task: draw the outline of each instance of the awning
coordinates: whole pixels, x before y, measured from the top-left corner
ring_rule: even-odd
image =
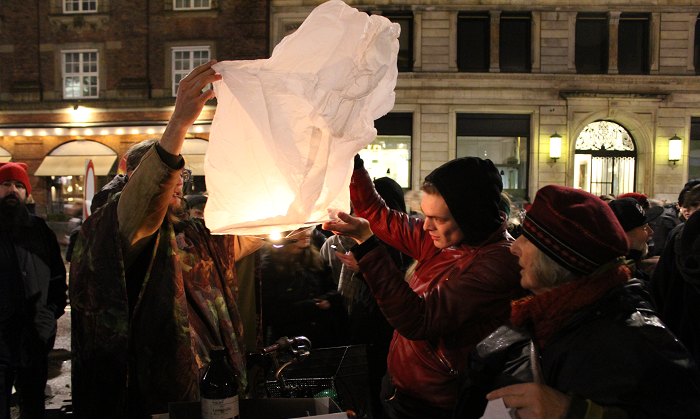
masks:
[[[1,147],[0,148],[0,162],[10,162],[12,158],[12,155],[5,149]]]
[[[181,151],[181,154],[185,161],[185,167],[191,170],[193,175],[198,176],[204,176],[204,171],[203,167],[205,155],[209,145],[209,141],[198,138],[189,138],[184,141]]]
[[[65,143],[54,149],[49,155],[45,157],[40,166],[34,174],[36,176],[81,176],[85,174],[86,160],[91,159],[95,168],[95,175],[102,176],[108,175],[118,155],[110,148],[98,142],[87,140],[76,140]]]

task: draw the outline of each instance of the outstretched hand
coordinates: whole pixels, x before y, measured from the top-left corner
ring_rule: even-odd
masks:
[[[184,78],[179,83],[175,107],[174,111],[160,141],[161,147],[170,154],[179,155],[188,129],[198,118],[206,102],[216,96],[213,90],[202,90],[209,84],[222,79],[221,75],[216,73],[211,67],[217,62],[213,60],[197,67]]]
[[[506,407],[516,409],[516,417],[522,419],[563,419],[566,415],[569,405],[571,401],[571,397],[543,384],[531,383],[525,383],[508,386],[494,391],[487,395],[487,400],[494,400],[502,397]]]
[[[323,223],[322,228],[325,230],[331,231],[338,235],[341,235],[349,237],[355,240],[359,245],[373,236],[373,234],[368,221],[362,218],[352,216],[343,212],[339,212],[338,215],[339,220]]]

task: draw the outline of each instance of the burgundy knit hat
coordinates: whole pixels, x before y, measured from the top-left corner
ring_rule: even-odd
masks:
[[[650,205],[648,201],[648,197],[646,195],[639,193],[626,193],[621,195],[620,196],[619,194],[618,199],[625,198],[632,198],[636,200],[642,207],[644,209],[649,208]]]
[[[24,163],[6,162],[8,163],[0,163],[0,184],[8,180],[15,180],[19,181],[23,183],[25,187],[27,192],[27,196],[31,194],[31,187],[28,176],[27,171],[28,166]]]
[[[591,274],[601,266],[629,252],[628,240],[625,233],[614,214],[607,204],[595,195],[573,188],[550,185],[542,188],[538,191],[531,209],[527,213],[523,225],[523,234],[534,244],[557,263],[574,272],[585,275]]]

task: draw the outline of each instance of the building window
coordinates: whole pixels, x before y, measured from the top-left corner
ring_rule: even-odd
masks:
[[[531,13],[502,13],[500,18],[499,41],[499,53],[500,71],[518,73],[531,71]]]
[[[99,71],[97,50],[84,50],[80,51],[75,51],[63,52],[63,95],[64,99],[73,98],[97,98],[99,93],[98,88],[98,81]]]
[[[173,10],[190,10],[211,9],[210,0],[174,0],[173,5]]]
[[[409,72],[413,71],[413,14],[411,13],[406,14],[398,13],[385,13],[384,16],[391,21],[400,25],[401,29],[399,40],[399,48],[397,64],[398,64],[398,71],[403,72]]]
[[[491,160],[498,169],[503,181],[503,190],[511,196],[514,202],[522,202],[528,195],[529,161],[530,115],[504,114],[457,114],[457,137],[456,158],[471,156]]]
[[[609,51],[608,38],[609,31],[607,14],[597,14],[579,13],[576,20],[575,39],[575,60],[577,73],[584,74],[606,74],[608,70],[608,55]]]
[[[389,177],[395,180],[404,189],[411,188],[411,158],[413,117],[413,113],[390,113],[375,121],[375,125],[378,135],[372,143],[359,152],[369,173],[372,178]]]
[[[695,30],[694,53],[694,61],[695,75],[700,74],[700,16],[699,14],[697,19],[696,17]]]
[[[611,194],[615,196],[635,190],[636,163],[636,151],[634,141],[629,133],[622,125],[609,121],[596,121],[586,126],[579,135],[576,141],[574,172],[574,187],[598,195]]]
[[[689,159],[688,164],[689,168],[688,179],[693,179],[700,178],[700,118],[693,117],[695,118],[691,118],[691,125],[689,147],[688,155]]]
[[[63,0],[63,9],[64,13],[97,13],[97,0]]]
[[[174,47],[172,50],[172,92],[173,96],[176,96],[180,80],[187,76],[191,70],[200,65],[207,63],[211,58],[210,47]]]
[[[488,13],[460,13],[458,19],[458,40],[457,38],[458,57],[457,62],[459,71],[470,72],[488,72],[490,65],[490,17]]]
[[[618,37],[618,70],[620,74],[649,74],[650,70],[649,55],[649,34],[650,18],[648,14],[638,13],[622,13],[620,17]]]

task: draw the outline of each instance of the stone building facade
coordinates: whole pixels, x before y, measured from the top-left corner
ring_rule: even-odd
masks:
[[[399,74],[394,111],[411,115],[411,188],[416,190],[427,173],[447,161],[478,148],[460,145],[462,137],[475,144],[482,138],[524,141],[528,144],[511,153],[495,153],[494,162],[506,169],[514,163],[520,164],[520,185],[510,185],[517,199],[533,194],[547,183],[585,188],[581,173],[590,169],[582,159],[587,151],[576,152],[576,144],[593,121],[608,121],[620,126],[633,141],[633,151],[601,150],[615,165],[607,167],[617,193],[636,191],[674,202],[686,179],[697,176],[697,145],[700,133],[691,128],[700,116],[700,79],[696,75],[697,51],[695,30],[700,6],[693,2],[648,1],[644,0],[607,2],[543,0],[482,1],[464,0],[409,1],[395,0],[373,1],[351,0],[346,3],[368,13],[384,15],[401,24],[409,39],[402,38],[403,46],[410,45],[410,51],[403,51],[413,64]],[[296,28],[319,2],[314,0],[271,0],[271,46]],[[669,161],[669,141],[673,136],[682,139],[682,155],[678,161]],[[615,159],[629,154],[634,167],[622,184],[616,171],[629,168]],[[561,136],[561,157],[550,159],[551,137]]]
[[[696,29],[700,7],[689,1],[647,1],[577,2],[553,0],[457,1],[347,0],[350,5],[368,13],[384,15],[402,26],[396,105],[391,113],[377,122],[379,141],[367,150],[378,174],[400,174],[403,188],[416,190],[427,173],[452,158],[470,154],[493,159],[501,170],[507,190],[518,202],[546,184],[557,184],[622,193],[632,190],[672,201],[688,177],[700,177],[700,86]],[[0,14],[0,161],[27,161],[40,214],[60,211],[68,192],[68,177],[77,175],[83,156],[106,160],[109,167],[98,170],[102,184],[116,173],[118,160],[133,143],[159,135],[173,110],[175,86],[187,67],[206,59],[233,60],[265,58],[284,36],[294,31],[321,0],[41,0],[29,3],[9,2]],[[601,120],[621,129],[629,148],[584,150],[576,144],[602,135],[590,129]],[[206,140],[216,104],[212,101],[190,133],[193,140]],[[681,139],[681,157],[669,161],[669,139]],[[550,145],[561,136],[561,157],[550,158]],[[94,144],[107,146],[100,152]]]
[[[266,58],[269,52],[268,0],[39,0],[30,2],[6,2],[0,13],[0,151],[0,161],[20,161],[28,163],[31,175],[33,194],[40,214],[59,212],[81,185],[70,179],[84,173],[83,160],[88,157],[106,161],[98,171],[99,184],[104,184],[116,173],[118,161],[132,144],[161,134],[172,112],[176,82],[194,66],[209,59],[234,60]],[[192,136],[206,140],[216,104],[213,100],[192,130]],[[114,156],[106,159],[101,153]]]

